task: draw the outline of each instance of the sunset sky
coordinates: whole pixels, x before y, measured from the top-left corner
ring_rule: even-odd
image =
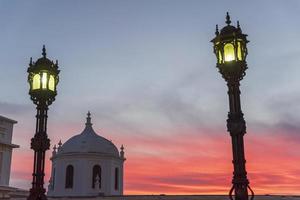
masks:
[[[124,143],[126,160],[125,165],[125,194],[226,194],[231,187],[232,169],[232,161],[230,134],[226,131],[226,121],[228,109],[228,101],[226,84],[216,69],[216,61],[210,41],[214,36],[216,23],[222,28],[225,24],[225,16],[228,11],[234,24],[239,20],[244,33],[249,35],[247,75],[241,83],[242,107],[247,124],[247,132],[245,142],[248,177],[253,190],[258,194],[300,194],[300,25],[300,0],[268,0],[238,1],[196,0],[140,0],[82,1],[78,0],[50,1],[31,0],[25,1],[0,1],[0,114],[18,121],[14,128],[13,143],[21,146],[13,152],[12,168],[10,184],[14,186],[29,189],[31,180],[33,152],[30,148],[30,141],[35,129],[35,107],[28,96],[27,69],[30,57],[35,60],[41,56],[42,45],[46,44],[47,56],[52,60],[58,59],[61,71],[57,99],[49,109],[48,134],[51,140],[51,147],[61,139],[63,142],[83,130],[87,111],[91,110],[94,129],[101,135],[111,140],[119,147]],[[52,151],[47,151],[46,188],[48,184],[51,163],[48,158]]]

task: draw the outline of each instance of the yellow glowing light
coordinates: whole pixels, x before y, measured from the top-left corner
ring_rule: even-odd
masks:
[[[229,43],[225,45],[224,48],[224,58],[225,62],[227,62],[235,60],[234,53],[234,48],[233,44]]]
[[[238,42],[237,56],[238,61],[239,60],[242,60],[242,55],[241,42]]]
[[[222,56],[221,51],[218,51],[218,55],[219,57],[218,60],[220,64],[222,61]]]
[[[46,89],[47,87],[47,73],[44,72],[42,75],[42,89]]]
[[[33,78],[32,88],[33,90],[40,89],[40,75],[39,74],[35,74]]]
[[[55,80],[53,76],[54,75],[50,75],[49,82],[49,90],[50,90],[54,91],[55,89]]]

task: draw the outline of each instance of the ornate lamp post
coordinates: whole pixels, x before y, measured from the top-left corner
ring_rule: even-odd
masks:
[[[29,93],[33,102],[36,106],[37,111],[36,120],[36,131],[34,136],[31,140],[31,147],[34,151],[34,159],[32,188],[30,190],[30,194],[27,200],[46,200],[45,190],[43,186],[44,182],[45,152],[49,149],[50,145],[50,141],[47,135],[47,114],[48,106],[52,104],[57,94],[56,87],[59,80],[58,73],[59,75],[60,70],[58,70],[58,64],[57,59],[55,64],[46,57],[46,50],[44,45],[42,55],[44,56],[40,58],[35,62],[33,62],[31,57],[29,65],[27,72],[28,72],[28,82],[30,86]]]
[[[245,72],[247,68],[246,58],[247,54],[247,49],[246,45],[249,41],[246,39],[247,35],[242,33],[239,23],[237,21],[237,27],[231,25],[230,15],[227,12],[226,21],[227,25],[219,31],[217,25],[216,27],[215,38],[211,41],[214,45],[214,52],[217,58],[217,67],[225,80],[227,82],[229,99],[229,106],[230,110],[228,114],[227,125],[227,129],[230,133],[232,140],[233,162],[234,168],[232,184],[233,185],[229,193],[230,199],[233,200],[232,194],[234,190],[235,200],[248,200],[248,188],[252,195],[251,199],[255,198],[252,190],[249,186],[245,164],[246,162],[245,158],[243,137],[246,132],[246,125],[241,108],[240,97],[240,88],[239,90],[240,81],[245,76]]]

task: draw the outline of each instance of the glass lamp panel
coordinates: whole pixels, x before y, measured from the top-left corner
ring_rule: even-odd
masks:
[[[47,89],[47,74],[48,73],[44,72],[42,74],[42,89]]]
[[[50,89],[48,90],[55,91],[55,80],[53,76],[54,75],[50,75],[48,88]]]
[[[40,89],[40,75],[39,74],[35,74],[33,77],[32,89],[34,90],[39,89]]]
[[[234,48],[233,44],[229,43],[228,43],[224,45],[224,61],[227,62],[235,60]]]
[[[222,54],[220,50],[218,52],[218,62],[221,63],[222,63],[223,58],[222,60]]]
[[[237,59],[241,61],[242,59],[242,50],[241,43],[239,40],[237,43]]]

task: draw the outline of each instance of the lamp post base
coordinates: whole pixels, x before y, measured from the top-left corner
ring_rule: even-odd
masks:
[[[42,189],[32,189],[30,190],[30,194],[28,198],[26,199],[29,200],[47,200],[47,198],[45,194],[45,190],[44,188]]]
[[[237,186],[233,185],[229,193],[230,200],[249,200],[248,190],[248,188],[251,193],[251,195],[250,200],[254,200],[254,193],[250,186],[248,185]],[[232,195],[233,191],[235,192],[235,195]]]

